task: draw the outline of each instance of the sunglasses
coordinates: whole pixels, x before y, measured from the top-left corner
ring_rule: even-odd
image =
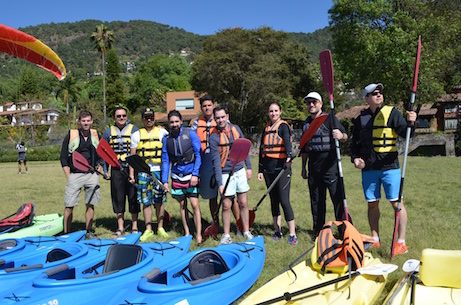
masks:
[[[116,115],[116,118],[120,119],[120,118],[124,117],[123,118],[127,117],[127,114],[123,114],[121,115]]]
[[[318,103],[320,101],[316,100],[305,100],[305,102],[307,105],[312,104],[314,105]]]
[[[374,91],[376,92],[369,93],[369,95],[376,96],[379,94],[383,95],[382,94],[382,92],[380,91]]]
[[[142,118],[144,119],[143,120],[147,121],[148,120],[154,121],[153,120],[155,119],[154,116],[146,116]]]

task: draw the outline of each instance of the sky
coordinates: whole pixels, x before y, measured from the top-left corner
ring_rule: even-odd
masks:
[[[183,29],[194,34],[207,35],[214,34],[223,29],[235,27],[241,27],[245,29],[256,29],[263,26],[268,26],[275,30],[290,32],[297,32],[310,33],[327,26],[329,21],[328,10],[333,6],[333,0],[194,0],[90,0],[10,0],[2,2],[2,7],[0,11],[0,23],[15,28],[51,23],[74,22],[89,19],[108,21],[148,20]]]

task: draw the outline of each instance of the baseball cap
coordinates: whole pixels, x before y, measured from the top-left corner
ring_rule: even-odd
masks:
[[[322,98],[320,94],[316,92],[311,92],[305,96],[304,99],[304,100],[308,99],[312,99],[319,100],[322,102]]]
[[[363,97],[364,97],[368,94],[372,92],[377,88],[381,91],[382,91],[384,87],[381,83],[375,84],[373,83],[366,86],[363,93]]]
[[[154,117],[154,110],[150,108],[144,108],[141,112],[141,116],[142,118],[151,116]]]

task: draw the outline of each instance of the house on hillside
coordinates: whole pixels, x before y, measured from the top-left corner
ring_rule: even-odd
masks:
[[[199,99],[195,91],[184,91],[182,92],[167,92],[167,113],[156,113],[156,120],[159,124],[167,126],[168,122],[167,114],[172,110],[177,110],[181,113],[183,120],[183,125],[186,126],[192,125],[193,121],[201,115],[201,109]]]
[[[15,126],[21,126],[34,124],[37,125],[52,125],[56,123],[59,115],[59,111],[50,108],[46,109],[43,109],[42,104],[37,101],[32,101],[30,102],[22,102],[18,103],[10,102],[4,105],[0,106],[0,121],[4,122],[8,122],[8,125]]]

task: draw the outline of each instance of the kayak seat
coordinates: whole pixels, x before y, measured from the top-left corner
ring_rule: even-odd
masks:
[[[425,286],[459,288],[461,288],[461,275],[459,267],[461,264],[461,250],[446,250],[424,249],[421,254],[419,275],[421,280]]]
[[[140,262],[141,262],[142,258],[143,251],[142,247],[137,245],[121,244],[115,244],[110,247],[107,252],[104,266],[102,274],[121,270],[135,265]]]
[[[189,263],[189,272],[191,281],[201,280],[216,276],[221,274],[230,270],[226,263],[222,257],[219,253],[213,250],[206,250],[199,253],[192,258]]]
[[[47,254],[46,262],[55,262],[72,256],[71,254],[64,250],[59,248],[56,248],[52,250]]]
[[[17,245],[17,241],[13,239],[8,239],[10,240],[4,240],[0,242],[0,252],[13,248]]]

